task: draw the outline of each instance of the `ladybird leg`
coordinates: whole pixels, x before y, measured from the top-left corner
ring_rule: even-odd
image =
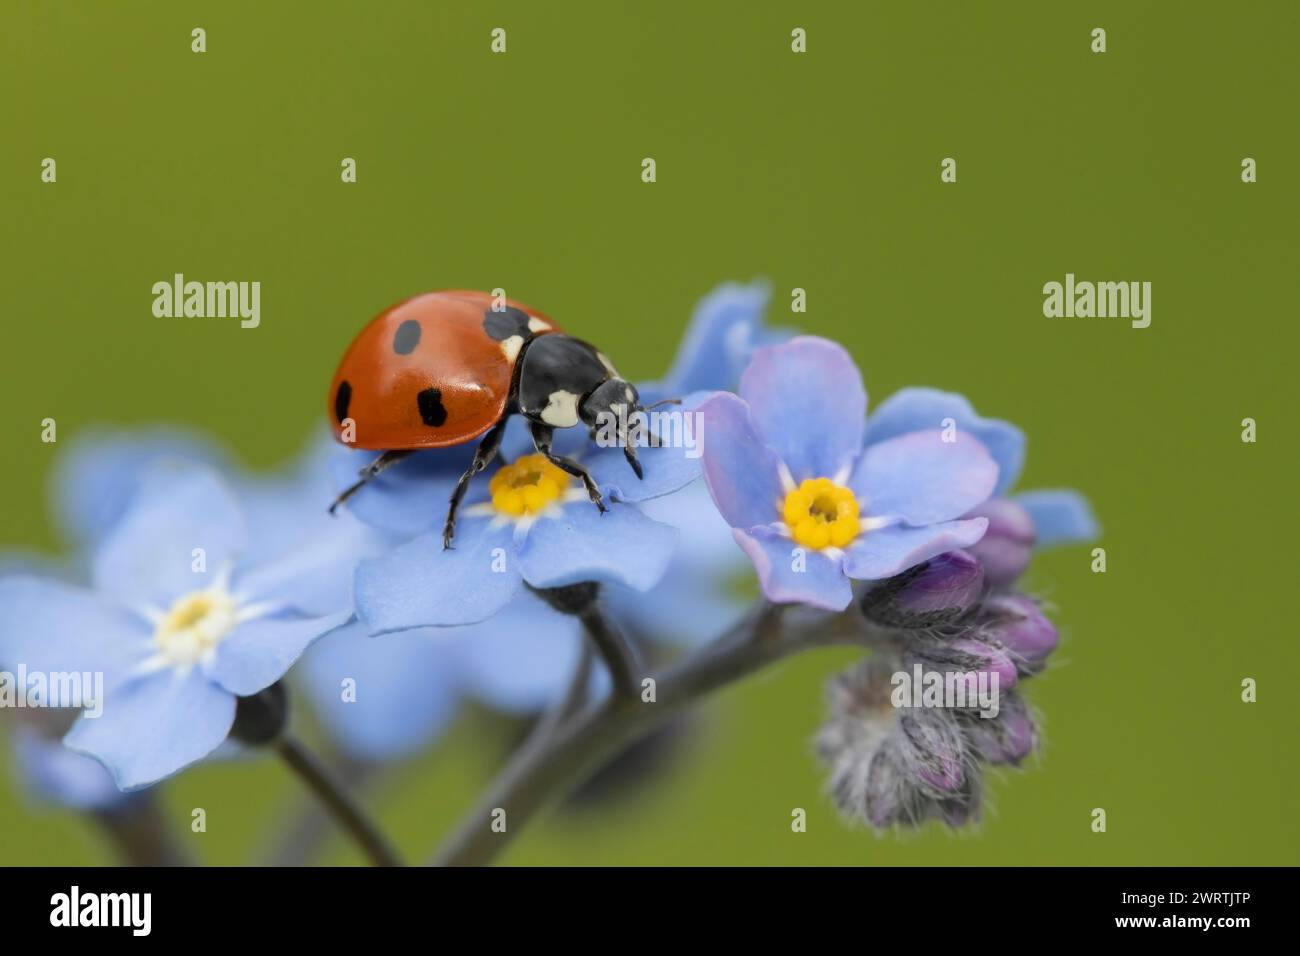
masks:
[[[365,484],[399,461],[411,454],[409,450],[386,451],[359,471],[360,480],[355,483],[342,492],[329,507],[329,513],[334,514],[339,506],[356,494]]]
[[[602,513],[607,510],[598,487],[588,472],[577,462],[569,458],[555,454],[552,449],[553,427],[533,421],[530,426],[535,448],[552,463],[569,474],[582,480],[590,499]]]
[[[623,447],[624,454],[631,468],[638,478],[644,480],[643,469],[637,457],[635,444],[631,443],[627,443]]]
[[[470,466],[461,476],[451,497],[447,517],[444,525],[443,538],[444,550],[450,549],[455,531],[456,514],[463,498],[474,476],[486,469],[498,452],[505,429],[505,419],[501,419],[485,436],[477,447],[474,458]]]

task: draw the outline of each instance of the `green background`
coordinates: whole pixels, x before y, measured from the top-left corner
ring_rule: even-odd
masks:
[[[3,231],[3,535],[5,547],[59,549],[44,490],[58,446],[40,443],[40,419],[57,418],[61,445],[91,423],[191,422],[229,443],[255,468],[284,460],[323,416],[328,378],[351,335],[379,308],[423,289],[503,287],[601,346],[634,379],[662,373],[695,301],[721,279],[769,278],[775,291],[771,319],[842,340],[854,352],[875,401],[908,384],[964,391],[983,413],[1015,420],[1031,438],[1023,488],[1075,485],[1090,497],[1103,524],[1109,571],[1093,575],[1085,546],[1042,554],[1027,581],[1057,606],[1064,647],[1028,694],[1045,717],[1046,747],[1035,767],[991,781],[992,812],[976,830],[878,838],[837,820],[811,750],[825,680],[853,655],[829,650],[786,662],[708,704],[678,768],[598,811],[552,816],[526,833],[505,858],[509,863],[976,864],[1297,864],[1294,680],[1300,679],[1295,626],[1295,379],[1300,137],[1294,120],[1300,5],[1279,3],[590,3],[7,3],[0,15],[0,227]],[[247,860],[296,813],[297,787],[276,764],[254,762],[190,771],[168,787],[167,805],[182,838],[212,863]],[[430,847],[502,760],[509,732],[472,714],[428,757],[398,770],[374,797],[383,821],[414,855]],[[0,863],[84,863],[112,859],[90,824],[64,812],[28,808],[8,785],[0,789]],[[150,285],[172,276],[262,281],[262,324],[152,317]],[[1152,281],[1153,323],[1143,331],[1120,319],[1045,319],[1040,288],[1069,271],[1083,279]],[[188,835],[192,806],[208,809],[208,833]],[[794,286],[808,289],[807,315],[787,313]],[[489,53],[489,30],[508,29],[508,54]],[[939,161],[957,158],[958,183],[940,184]],[[1090,29],[1107,28],[1109,52],[1090,53]],[[44,156],[58,159],[58,184],[39,182]],[[357,158],[359,182],[340,183],[342,157]],[[808,833],[791,833],[791,808],[808,809]],[[1259,183],[1240,182],[1244,156],[1259,161]],[[1239,701],[1245,676],[1259,680],[1259,702]],[[190,52],[192,27],[207,28],[207,53]],[[808,30],[808,53],[790,52],[794,26]],[[1259,421],[1257,444],[1239,440],[1245,416]],[[1108,833],[1090,831],[1092,808],[1108,810]],[[644,156],[657,159],[657,183],[639,179]],[[337,842],[329,859],[357,859]]]

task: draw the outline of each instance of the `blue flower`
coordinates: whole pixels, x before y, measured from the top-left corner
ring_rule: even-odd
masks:
[[[353,560],[345,548],[321,547],[296,560],[254,565],[240,560],[249,543],[242,514],[229,488],[211,469],[191,467],[168,467],[144,479],[129,508],[97,548],[92,565],[91,590],[37,577],[0,579],[0,603],[7,611],[0,625],[0,662],[43,672],[97,672],[103,674],[102,715],[84,712],[64,739],[70,748],[102,761],[123,791],[140,788],[170,775],[210,754],[224,741],[232,725],[237,697],[254,694],[279,680],[313,641],[352,617],[346,589],[336,592],[331,609],[323,609],[319,581],[336,576],[335,565]]]
[[[741,378],[739,395],[719,394],[705,402],[704,474],[713,498],[736,539],[754,563],[765,594],[773,601],[806,603],[831,610],[845,609],[852,599],[850,579],[876,580],[891,577],[943,552],[972,545],[981,538],[989,522],[983,518],[962,518],[989,497],[997,482],[998,466],[982,443],[966,432],[949,435],[938,427],[909,433],[864,447],[866,396],[858,370],[842,347],[822,338],[798,337],[783,345],[760,348]]]
[[[440,532],[425,532],[380,558],[362,562],[357,572],[355,588],[358,612],[376,634],[415,627],[464,625],[486,620],[506,606],[525,587],[554,588],[586,581],[623,585],[644,592],[662,577],[672,553],[676,535],[672,528],[644,516],[634,504],[676,491],[698,476],[700,464],[683,449],[664,445],[639,448],[644,479],[634,476],[619,448],[592,447],[586,434],[570,428],[556,437],[555,451],[580,461],[606,496],[608,510],[601,514],[578,482],[536,453],[512,457],[526,446],[521,420],[514,419],[503,440],[502,451],[509,464],[496,463],[475,479],[460,511],[454,548],[445,551]],[[431,465],[420,463],[434,473],[424,489],[394,487],[370,489],[371,502],[357,512],[374,520],[398,519],[407,513],[415,526],[426,526],[430,516],[411,512],[410,500],[426,502],[430,487],[446,488]],[[434,520],[439,525],[447,507],[442,495]],[[380,476],[380,480],[406,467],[404,462]]]
[[[439,671],[432,679],[436,689],[450,684],[455,693],[508,712],[529,713],[542,708],[563,690],[578,658],[583,638],[580,623],[556,612],[525,591],[514,597],[488,620],[467,625],[412,629],[361,644],[354,636],[352,626],[320,643],[304,660],[304,673],[311,677],[309,689],[324,698],[317,705],[347,720],[354,719],[353,705],[338,704],[338,677],[348,668],[348,655],[437,655]],[[354,515],[392,535],[400,543],[435,531],[440,532],[452,490],[472,459],[473,446],[458,446],[414,453],[367,483],[346,505]],[[354,483],[358,473],[377,454],[336,446],[328,465],[337,493]],[[326,717],[327,723],[354,755],[378,756],[377,749]],[[389,682],[395,700],[424,695],[418,681],[403,677]],[[511,452],[524,450],[524,431],[512,422],[505,443]],[[422,739],[431,739],[447,718],[439,711],[439,723],[431,721]],[[480,474],[474,499],[483,495],[489,479]],[[338,658],[320,667],[315,659],[319,654]],[[396,639],[404,650],[388,650],[390,641]],[[417,734],[407,717],[407,734]],[[559,433],[556,442],[573,440]]]
[[[1065,489],[1034,490],[1009,497],[1024,466],[1026,440],[1021,430],[1002,420],[981,418],[963,395],[927,388],[906,388],[896,393],[880,405],[868,419],[866,437],[868,445],[921,429],[946,428],[949,421],[957,431],[969,433],[985,445],[999,466],[999,478],[992,499],[973,510],[970,516],[986,516],[991,524],[985,537],[971,551],[982,560],[992,584],[1010,584],[1025,569],[1033,549],[1094,540],[1099,534],[1098,524],[1086,499],[1076,491]]]

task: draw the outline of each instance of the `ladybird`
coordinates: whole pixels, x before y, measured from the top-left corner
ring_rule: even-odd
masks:
[[[381,472],[415,451],[461,445],[478,440],[475,456],[451,495],[443,536],[444,549],[452,547],[456,512],[473,478],[496,458],[508,418],[518,413],[528,422],[535,449],[553,464],[582,481],[590,499],[602,513],[607,509],[595,481],[578,462],[552,452],[553,431],[582,424],[593,431],[610,414],[626,424],[634,412],[645,411],[635,387],[619,375],[610,361],[591,344],[563,333],[549,317],[519,302],[476,291],[452,290],[420,294],[384,310],[364,327],[346,351],[331,384],[327,401],[335,438],[348,446],[382,452],[334,502],[331,512]],[[643,474],[628,428],[617,432],[627,461],[639,479]]]

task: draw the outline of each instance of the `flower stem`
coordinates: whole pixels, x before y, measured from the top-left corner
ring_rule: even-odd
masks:
[[[287,735],[276,740],[273,746],[285,762],[318,797],[340,826],[352,837],[374,866],[403,866],[401,860],[386,838],[328,769],[321,763],[297,740]]]
[[[605,615],[599,604],[600,585],[594,582],[582,582],[577,584],[554,588],[529,588],[557,611],[576,617],[582,624],[589,640],[600,655],[610,673],[616,696],[626,698],[635,697],[639,686],[640,666],[634,647]]]
[[[854,611],[835,615],[766,604],[755,609],[729,632],[655,676],[656,702],[640,703],[614,694],[598,707],[576,714],[544,739],[531,738],[513,757],[476,806],[471,809],[435,856],[433,865],[483,865],[491,862],[536,814],[568,794],[608,760],[671,717],[717,689],[798,651],[835,644],[866,643],[865,623]],[[507,830],[495,833],[491,824],[494,809],[506,810]]]
[[[95,817],[114,844],[124,865],[132,866],[164,866],[171,867],[192,865],[192,861],[172,839],[152,794],[135,794],[120,807],[96,812]]]

